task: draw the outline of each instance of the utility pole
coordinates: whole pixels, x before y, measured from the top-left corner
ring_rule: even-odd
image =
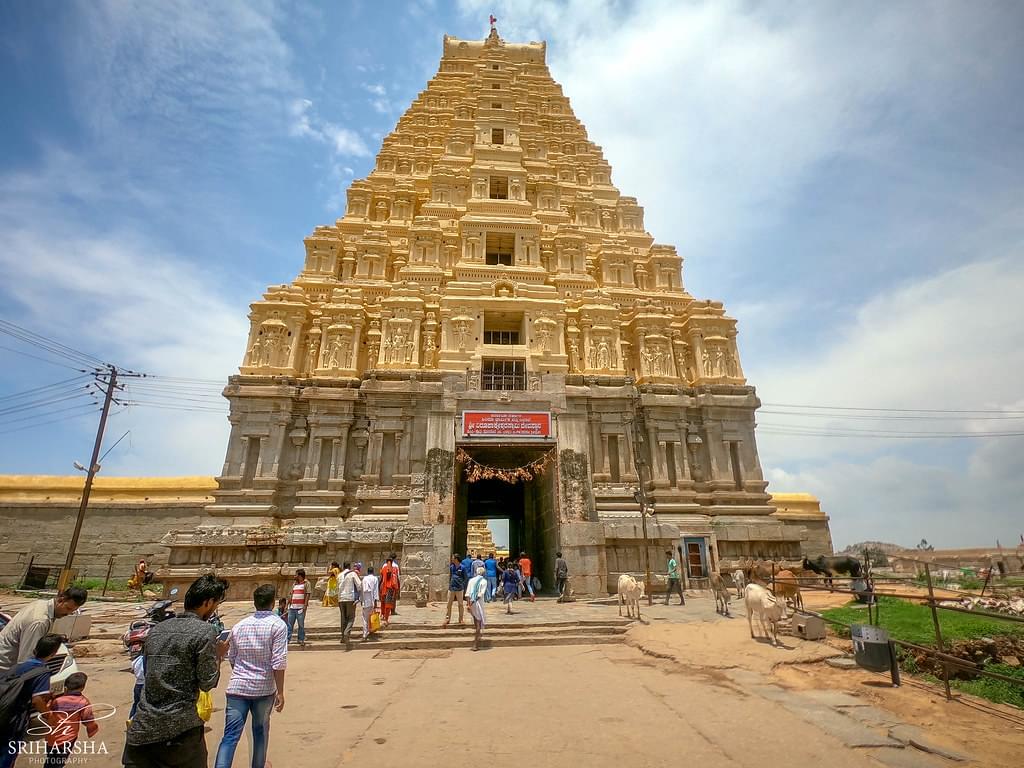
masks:
[[[640,508],[643,545],[643,559],[645,574],[647,596],[649,606],[653,605],[652,587],[649,556],[649,544],[646,521],[649,508],[643,474],[643,468],[647,463],[642,453],[641,446],[644,441],[641,423],[641,413],[638,405],[639,395],[634,389],[632,426],[633,432],[633,459],[638,481],[638,491],[633,495]]]
[[[71,576],[71,570],[95,475],[99,468],[98,461],[106,424],[116,385],[117,377],[117,369],[113,366],[109,366],[109,377],[91,458],[86,477],[79,509],[65,564],[61,572],[57,586],[58,593],[70,586]]]

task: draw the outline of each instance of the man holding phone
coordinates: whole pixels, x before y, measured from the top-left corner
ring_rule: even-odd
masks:
[[[217,753],[215,768],[231,768],[236,748],[248,717],[252,715],[252,768],[264,768],[266,761],[272,708],[280,713],[284,706],[284,684],[287,661],[287,626],[273,611],[276,594],[274,585],[266,584],[256,588],[253,594],[255,612],[237,623],[230,632],[230,646],[227,658],[233,669],[232,676],[227,688],[224,735]]]
[[[145,681],[136,713],[128,728],[122,762],[126,768],[206,768],[208,755],[204,734],[204,724],[198,714],[196,705],[200,691],[210,691],[218,685],[221,663],[228,651],[228,642],[219,640],[216,628],[207,621],[225,598],[228,582],[208,573],[192,583],[184,598],[184,612],[179,616],[160,622],[151,630],[144,643]]]

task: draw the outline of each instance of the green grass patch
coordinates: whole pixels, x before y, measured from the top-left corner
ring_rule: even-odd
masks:
[[[896,598],[881,597],[879,626],[889,631],[891,637],[919,645],[934,646],[935,636],[930,607],[916,604]],[[939,621],[944,641],[950,643],[960,640],[1011,634],[1024,634],[1024,625],[939,609]],[[822,611],[822,616],[849,624],[858,623],[867,623],[867,611],[863,606],[857,607],[857,602],[841,607]]]
[[[104,586],[104,578],[82,578],[76,580],[73,585],[87,590],[91,593],[94,592],[98,593],[102,591]],[[112,578],[107,585],[107,592],[122,592],[128,590],[127,579],[116,579]]]
[[[1024,668],[1011,666],[1004,664],[988,664],[985,670],[1019,679],[1021,683],[1015,684],[981,676],[974,680],[967,681],[959,680],[950,680],[951,686],[970,694],[998,703],[1004,703],[1024,708]]]

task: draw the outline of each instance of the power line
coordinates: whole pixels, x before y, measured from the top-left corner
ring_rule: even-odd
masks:
[[[84,408],[91,408],[99,404],[96,400],[86,403],[79,403],[52,410],[45,414],[47,416]],[[40,414],[30,414],[17,417],[17,418],[4,419],[0,426],[5,426],[16,423],[40,418]]]
[[[866,432],[861,433],[832,431],[828,432],[800,431],[768,426],[756,430],[760,434],[813,437],[839,437],[869,439],[978,439],[998,437],[1019,437],[1024,436],[1024,432],[989,432],[967,433],[930,433]]]
[[[60,403],[68,400],[77,399],[90,394],[88,387],[83,387],[81,392],[70,393],[37,401],[22,404],[0,409],[0,418],[4,418],[7,414],[17,414]]]
[[[822,413],[765,409],[758,410],[759,414],[796,416],[800,418],[843,419],[874,421],[894,420],[947,421],[1019,420],[1024,419],[1024,412],[1018,411],[1005,411],[1000,416],[990,415],[969,416],[961,415],[901,415],[883,414],[877,415],[834,413]]]
[[[13,400],[28,396],[34,396],[42,392],[56,388],[62,388],[74,382],[79,382],[84,380],[86,374],[80,374],[60,381],[34,388],[0,396],[0,402]]]
[[[907,413],[947,413],[970,414],[1024,414],[1024,411],[984,410],[931,409],[875,408],[855,406],[834,406],[781,403],[773,403],[765,402],[761,404],[768,407],[826,410],[840,410]]]
[[[74,370],[84,373],[86,373],[87,369],[54,360],[47,359],[15,348],[0,345],[0,349],[16,353],[36,360]]]
[[[0,332],[49,352],[54,355],[95,368],[110,367],[107,363],[94,356],[17,325],[9,321],[0,319]]]
[[[101,409],[97,406],[90,406],[88,410],[81,413],[71,415],[67,415],[53,419],[45,420],[26,425],[12,429],[0,431],[0,434],[9,434],[50,424],[77,418],[93,413],[99,412]]]

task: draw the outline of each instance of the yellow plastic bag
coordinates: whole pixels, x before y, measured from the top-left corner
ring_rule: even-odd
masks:
[[[204,691],[200,691],[197,703],[197,712],[199,716],[204,722],[208,722],[212,716],[213,710],[213,701],[211,693]]]
[[[382,623],[381,614],[375,611],[370,615],[369,630],[372,633],[379,631],[381,628]]]

